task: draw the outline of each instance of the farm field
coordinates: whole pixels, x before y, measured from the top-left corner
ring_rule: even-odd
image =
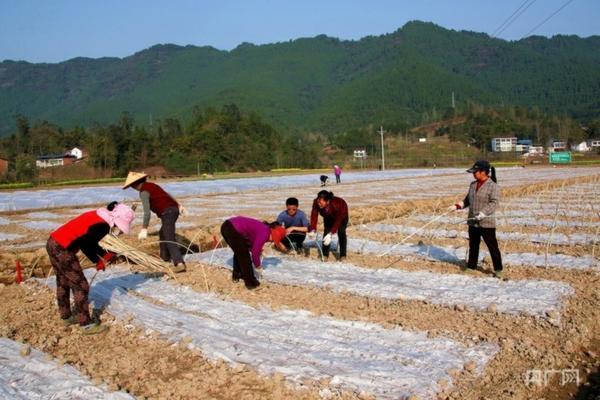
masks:
[[[131,271],[139,269],[126,263],[111,266],[104,272],[87,269],[88,280],[93,280],[90,298],[110,330],[92,338],[60,323],[54,295],[54,281],[44,245],[49,232],[80,213],[112,200],[138,201],[137,193],[117,186],[0,192],[0,383],[0,397],[27,398],[26,393],[38,393],[38,397],[71,398],[79,396],[112,399],[138,398],[415,399],[580,399],[594,392],[600,361],[600,168],[498,168],[497,173],[502,192],[497,233],[505,267],[505,280],[493,279],[487,247],[481,245],[479,272],[468,276],[459,272],[467,251],[466,211],[447,212],[447,207],[463,199],[473,177],[462,169],[431,169],[344,173],[340,184],[325,187],[348,202],[350,209],[348,256],[344,262],[321,259],[320,240],[308,241],[309,255],[282,254],[265,247],[261,289],[252,292],[231,281],[232,252],[220,243],[219,224],[234,214],[274,221],[288,197],[296,196],[307,215],[319,187],[317,175],[169,183],[164,185],[188,210],[177,222],[179,242],[188,249],[188,270],[172,279]],[[137,241],[142,212],[138,209],[132,234],[122,240],[153,255],[158,252],[158,220],[152,216],[148,241]],[[48,373],[57,374],[65,384],[59,388],[45,383]],[[22,264],[25,283],[14,284],[16,262]],[[18,378],[17,370],[27,370],[26,378]]]

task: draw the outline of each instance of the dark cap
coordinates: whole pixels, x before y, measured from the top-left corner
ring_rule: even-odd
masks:
[[[477,160],[472,167],[467,170],[466,171],[466,172],[471,173],[473,173],[477,171],[485,171],[489,172],[490,168],[490,163],[486,160]]]

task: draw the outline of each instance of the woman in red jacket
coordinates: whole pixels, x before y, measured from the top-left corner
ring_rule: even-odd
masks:
[[[339,239],[339,260],[343,261],[346,257],[347,243],[346,228],[349,221],[349,216],[347,204],[342,198],[337,197],[330,191],[323,190],[318,193],[317,197],[313,202],[310,227],[311,234],[314,238],[317,227],[318,214],[323,215],[324,226],[323,249],[323,256],[328,259],[330,246],[333,236],[337,235]]]
[[[99,333],[107,329],[97,322],[93,322],[90,316],[88,299],[89,285],[84,275],[76,253],[80,250],[95,264],[98,271],[105,270],[105,264],[111,261],[115,255],[106,251],[99,246],[99,241],[115,226],[125,233],[129,233],[130,225],[134,218],[134,212],[130,207],[113,201],[105,208],[86,212],[61,226],[51,233],[46,246],[50,261],[56,274],[57,290],[56,294],[60,315],[66,325],[78,323],[83,327],[84,333],[89,334]],[[70,303],[70,294],[72,290],[75,308],[72,313]]]

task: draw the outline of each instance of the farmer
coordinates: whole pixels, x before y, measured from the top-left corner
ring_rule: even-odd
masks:
[[[308,231],[309,223],[305,213],[303,211],[298,209],[299,203],[298,199],[294,197],[291,197],[286,200],[286,210],[280,213],[277,218],[277,222],[286,229],[286,236],[282,242],[287,249],[293,249],[300,252]]]
[[[90,316],[88,300],[89,285],[84,275],[76,253],[80,250],[86,255],[88,259],[95,263],[97,271],[103,271],[106,264],[113,260],[115,254],[102,249],[98,243],[115,226],[121,231],[127,234],[130,230],[130,225],[134,218],[134,211],[126,205],[112,202],[105,208],[86,212],[63,225],[50,234],[46,247],[51,263],[56,275],[57,292],[56,294],[60,317],[66,325],[77,323],[82,327],[84,334],[95,334],[107,330],[106,326],[101,326],[97,321],[93,322]],[[70,295],[72,290],[74,301],[74,310],[71,312]]]
[[[476,270],[478,261],[480,241],[482,237],[487,246],[490,253],[493,265],[495,277],[502,279],[502,263],[501,256],[496,236],[496,231],[495,218],[494,214],[499,202],[500,190],[496,179],[495,168],[490,166],[489,162],[485,160],[478,160],[467,172],[472,173],[475,179],[470,185],[468,193],[463,201],[449,207],[449,210],[456,210],[469,207],[468,219],[469,249],[469,255],[467,265],[463,270],[469,272]]]
[[[160,249],[160,257],[165,261],[172,261],[174,265],[173,272],[177,273],[186,271],[186,266],[183,260],[179,245],[176,241],[175,228],[175,224],[180,214],[181,207],[168,193],[155,183],[147,182],[147,174],[136,172],[129,172],[123,189],[131,187],[139,192],[140,197],[143,207],[143,219],[142,228],[138,235],[138,240],[145,240],[147,237],[147,230],[151,216],[150,211],[154,212],[161,220],[161,227],[159,231]]]
[[[321,184],[321,186],[326,186],[327,180],[329,179],[327,175],[320,175],[320,179],[319,177]]]
[[[260,257],[264,244],[268,241],[273,241],[277,249],[284,252],[286,249],[281,242],[286,234],[286,230],[276,222],[270,223],[263,222],[252,218],[241,216],[237,216],[229,219],[224,222],[221,227],[221,234],[234,253],[232,280],[236,282],[243,279],[247,289],[251,290],[259,287],[260,283],[253,273],[252,264],[258,270],[262,270]]]
[[[323,218],[324,224],[323,251],[323,255],[326,259],[329,255],[329,249],[333,236],[339,236],[339,260],[342,261],[346,258],[346,249],[347,245],[346,228],[349,221],[349,216],[347,204],[342,198],[336,197],[329,191],[323,190],[318,193],[317,197],[313,202],[310,225],[310,236],[315,238],[319,213]]]
[[[338,165],[334,165],[334,172],[336,179],[336,184],[342,183],[341,182],[341,169]]]

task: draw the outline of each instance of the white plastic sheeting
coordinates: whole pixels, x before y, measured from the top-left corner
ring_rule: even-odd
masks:
[[[80,399],[133,400],[134,398],[123,392],[110,392],[103,388],[95,386],[91,381],[72,366],[59,364],[55,361],[47,360],[45,354],[33,348],[28,356],[20,356],[21,344],[5,338],[0,338],[0,399],[18,399],[29,400],[40,399],[65,400]]]
[[[526,217],[515,217],[513,216],[505,217],[502,213],[497,214],[496,222],[498,226],[509,225],[516,225],[534,227],[550,227],[555,226],[559,227],[580,228],[593,228],[600,226],[600,222],[588,221],[581,219],[568,218],[569,220],[544,218]],[[411,220],[423,222],[428,222],[435,218],[438,223],[461,224],[466,225],[466,217],[462,216],[461,217],[445,216],[424,215],[415,215],[410,217]],[[535,212],[531,212],[531,214],[535,214]]]
[[[23,235],[18,234],[14,234],[2,232],[0,232],[0,241],[8,241],[18,239],[23,237]]]
[[[456,264],[465,260],[467,247],[445,247],[429,245],[394,244],[390,244],[367,240],[353,239],[349,239],[347,249],[352,252],[382,255],[383,254],[396,255],[409,258],[416,257]],[[543,254],[529,253],[503,253],[502,258],[503,264],[514,266],[522,266],[551,267],[573,269],[581,269],[598,268],[600,265],[594,257],[588,256],[577,257],[560,254],[549,254],[547,257]],[[480,250],[479,257],[481,261],[485,256],[489,256],[487,252]],[[311,242],[306,243],[311,246]]]
[[[71,206],[81,206],[91,204],[108,203],[112,201],[133,200],[139,199],[139,193],[132,189],[124,190],[119,186],[113,186],[70,188],[47,190],[35,190],[6,192],[0,193],[0,211],[6,211]],[[160,185],[174,197],[214,193],[222,193],[283,188],[318,184],[318,173],[307,175],[298,175],[204,181],[193,181],[166,183]],[[461,169],[449,169],[411,169],[380,171],[354,172],[348,172],[343,175],[344,182],[374,181],[407,177],[420,177],[460,172]]]
[[[293,382],[300,383],[305,379],[331,378],[331,385],[359,392],[371,393],[382,399],[396,399],[415,394],[427,399],[435,397],[440,379],[453,380],[447,373],[452,367],[461,370],[466,362],[475,361],[479,373],[497,351],[497,345],[483,343],[469,347],[447,338],[428,338],[426,332],[413,332],[400,329],[385,329],[377,324],[342,320],[314,315],[304,310],[273,311],[267,308],[254,308],[239,302],[222,300],[211,294],[195,292],[188,287],[175,285],[162,281],[128,273],[123,269],[112,269],[104,273],[98,274],[91,290],[91,298],[97,306],[107,304],[106,310],[118,318],[133,318],[134,322],[161,333],[175,342],[186,337],[192,347],[199,348],[208,359],[224,359],[227,363],[251,365],[264,374],[280,373]],[[145,299],[161,302],[156,304]]]
[[[493,303],[499,312],[514,314],[523,313],[543,317],[551,310],[561,310],[563,297],[574,294],[574,290],[567,284],[557,282],[538,280],[502,281],[494,278],[479,278],[455,274],[443,274],[424,271],[407,271],[391,268],[373,269],[360,267],[347,263],[326,263],[282,257],[264,257],[262,264],[264,270],[263,279],[274,282],[295,285],[304,285],[325,288],[338,292],[348,292],[363,296],[390,299],[407,299],[424,301],[435,304],[453,305],[462,304],[480,310],[484,310]],[[232,269],[232,253],[230,249],[224,248],[213,251],[186,256],[186,261],[199,260]]]
[[[30,221],[21,222],[20,225],[33,230],[50,231],[54,230],[65,223],[63,222],[56,222],[44,220],[34,220]]]
[[[568,235],[560,233],[525,233],[496,231],[496,237],[501,240],[526,241],[534,243],[548,243],[556,245],[584,245],[591,244],[598,240],[595,235],[581,234],[576,233]],[[468,233],[465,228],[461,229],[423,229],[411,226],[377,223],[375,224],[360,225],[360,229],[371,231],[389,233],[401,233],[405,235],[416,235],[424,237],[468,238]]]

